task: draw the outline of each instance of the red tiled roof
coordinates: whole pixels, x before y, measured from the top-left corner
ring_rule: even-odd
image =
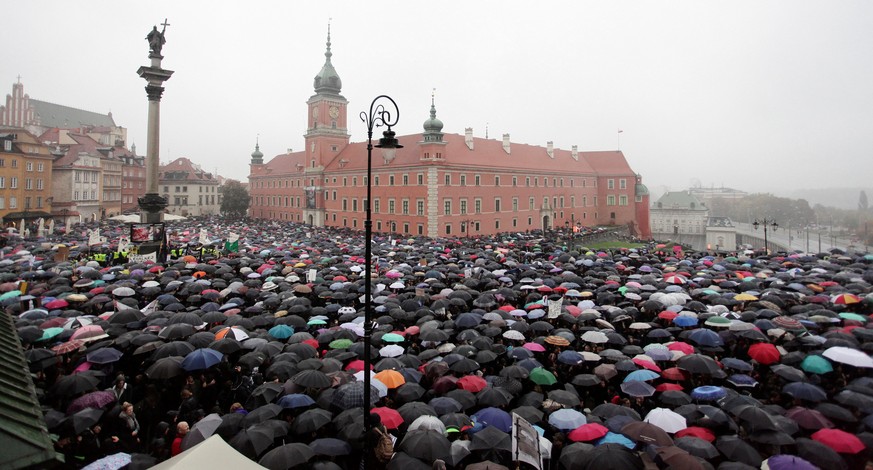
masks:
[[[624,155],[621,151],[600,151],[598,152],[588,152],[584,155],[591,165],[594,171],[603,175],[635,175],[635,173],[631,168]]]
[[[202,182],[217,181],[215,175],[198,168],[191,160],[185,157],[180,157],[166,165],[162,165],[159,170],[159,179],[164,179],[167,173],[183,172],[187,173],[186,178],[181,180],[175,179],[172,181],[191,181]]]

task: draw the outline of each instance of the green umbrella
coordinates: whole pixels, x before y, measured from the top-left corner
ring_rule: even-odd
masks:
[[[398,334],[394,333],[388,333],[384,335],[383,334],[382,339],[383,341],[391,343],[398,343],[404,341],[404,337]]]
[[[731,256],[724,258],[724,261],[728,262],[735,263],[738,261],[738,258]]]
[[[802,370],[810,373],[821,374],[832,372],[833,368],[830,362],[824,357],[817,355],[810,355],[805,357],[800,366]]]
[[[51,339],[61,334],[65,330],[60,327],[51,327],[53,328],[48,328],[43,331],[43,334],[39,341],[43,341]]]
[[[21,296],[21,291],[17,290],[13,290],[8,292],[1,294],[0,297],[0,301],[3,301],[17,297]]]
[[[329,342],[329,347],[332,349],[345,349],[349,347],[353,344],[353,341],[346,339],[340,339]]]
[[[714,326],[731,326],[731,321],[725,317],[717,316],[712,316],[705,321],[705,325]]]
[[[867,323],[868,319],[858,314],[853,313],[849,312],[843,312],[838,314],[840,315],[838,316],[846,320],[853,320]],[[0,297],[0,300],[2,300],[2,297]],[[12,291],[15,292],[17,291]]]
[[[326,321],[319,319],[312,319],[307,322],[307,325],[311,326],[318,325],[325,325],[327,324]]]
[[[533,382],[539,385],[551,385],[556,383],[557,381],[556,377],[549,371],[541,367],[538,367],[531,370],[529,377]]]

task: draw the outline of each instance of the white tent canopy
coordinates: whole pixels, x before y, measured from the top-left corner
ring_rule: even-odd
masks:
[[[237,470],[263,470],[264,467],[249,459],[230,446],[219,436],[214,435],[204,441],[172,458],[152,467],[153,470],[182,469],[193,469],[226,468]]]
[[[109,218],[109,220],[120,221],[126,223],[138,223],[142,220],[140,214],[128,214],[124,215],[120,215],[114,216]],[[163,220],[168,221],[172,221],[187,220],[187,218],[183,216],[167,213],[163,213]]]

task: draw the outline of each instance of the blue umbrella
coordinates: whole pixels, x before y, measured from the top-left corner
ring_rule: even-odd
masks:
[[[619,444],[633,450],[637,444],[623,435],[609,431],[606,435],[595,442],[595,445],[599,446],[603,444]]]
[[[565,364],[572,365],[576,365],[580,364],[585,361],[581,354],[575,351],[569,350],[565,350],[560,353],[557,358],[558,362]]]
[[[645,369],[639,369],[641,370],[636,370],[628,374],[625,378],[623,382],[640,381],[646,381],[655,379],[660,378],[660,375],[652,371]]]
[[[494,407],[488,407],[480,410],[471,416],[477,423],[481,423],[485,426],[489,425],[494,426],[501,431],[509,433],[512,429],[512,417],[508,412]]]
[[[643,397],[652,396],[655,392],[655,388],[649,384],[643,381],[635,380],[636,381],[625,382],[620,385],[621,390],[628,395],[635,397]]]
[[[788,394],[797,399],[819,402],[827,400],[827,393],[822,388],[807,382],[792,382],[783,387],[782,392]]]
[[[744,374],[734,374],[727,378],[727,381],[737,387],[745,387],[750,388],[754,387],[758,385],[758,381],[752,377],[748,375]]]
[[[572,430],[587,423],[585,415],[578,411],[573,409],[560,409],[550,414],[548,420],[549,424],[560,430],[567,431]]]
[[[282,397],[277,403],[280,406],[285,409],[304,408],[315,404],[316,403],[310,396],[303,394],[290,394]]]
[[[722,339],[715,331],[702,328],[692,330],[688,337],[689,340],[693,341],[700,346],[707,347],[718,347],[724,344]]]
[[[736,358],[726,358],[721,361],[724,367],[728,368],[742,372],[748,372],[753,370],[753,366],[747,362]]]
[[[673,319],[673,323],[677,326],[682,327],[686,327],[695,326],[698,324],[698,320],[699,319],[684,315],[679,315],[681,316],[677,316]]]
[[[191,371],[206,369],[220,363],[224,355],[219,351],[209,348],[202,348],[191,352],[184,359],[181,364],[183,369],[190,372]]]
[[[94,364],[107,364],[117,362],[122,357],[123,353],[113,348],[103,348],[86,354],[86,360]]]
[[[274,338],[281,340],[287,339],[294,334],[294,329],[287,325],[281,324],[273,327],[269,329],[268,334]]]
[[[691,395],[694,398],[700,400],[717,400],[726,396],[726,391],[722,387],[714,386],[701,386],[692,390]]]

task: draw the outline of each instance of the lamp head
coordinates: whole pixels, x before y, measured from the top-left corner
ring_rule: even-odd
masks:
[[[760,224],[757,220],[755,220],[752,225],[755,230],[757,230],[759,228]]]

